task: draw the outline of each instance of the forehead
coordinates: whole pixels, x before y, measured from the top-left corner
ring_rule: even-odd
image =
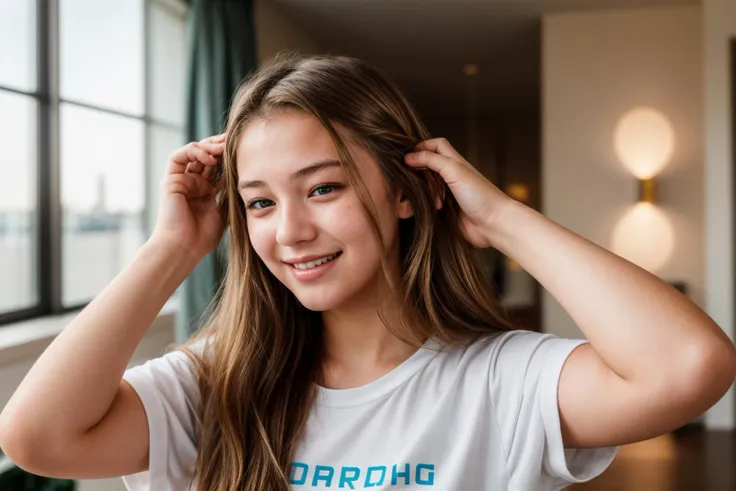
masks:
[[[282,170],[292,172],[313,162],[330,158],[337,159],[337,152],[328,132],[317,119],[307,114],[291,111],[265,118],[259,118],[249,122],[241,134],[236,157],[238,174],[242,177],[266,170]]]

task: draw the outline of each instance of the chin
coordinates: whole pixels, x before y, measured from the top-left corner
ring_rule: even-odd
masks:
[[[315,292],[316,294],[301,295],[295,292],[294,293],[296,298],[303,306],[309,310],[317,312],[322,312],[330,310],[342,303],[343,298],[335,298],[334,296],[326,294],[319,294],[319,292]]]

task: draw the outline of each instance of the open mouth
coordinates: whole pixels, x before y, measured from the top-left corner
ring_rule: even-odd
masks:
[[[291,264],[292,267],[299,270],[309,270],[320,266],[334,260],[342,254],[342,251],[338,251],[334,253],[324,257],[311,261],[303,263],[297,263]]]

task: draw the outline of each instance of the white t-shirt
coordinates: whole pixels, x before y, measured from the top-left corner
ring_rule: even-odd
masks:
[[[432,340],[389,373],[364,386],[340,390],[321,388],[308,420],[305,437],[295,454],[290,473],[293,490],[370,488],[453,491],[540,491],[561,489],[572,483],[587,481],[602,473],[613,460],[618,447],[581,450],[563,449],[557,399],[557,386],[562,367],[571,351],[586,341],[558,338],[551,335],[525,331],[514,331],[484,338],[467,348],[444,348],[438,352],[427,348],[440,346]],[[124,377],[138,393],[147,413],[150,435],[150,470],[122,478],[130,491],[188,490],[196,457],[195,412],[200,398],[187,355],[176,351],[126,371]]]

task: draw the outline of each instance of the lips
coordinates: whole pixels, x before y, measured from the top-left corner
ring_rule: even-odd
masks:
[[[304,270],[313,268],[330,261],[338,257],[340,253],[338,252],[312,260],[308,261],[300,261],[291,265],[297,269]]]
[[[315,259],[304,263],[289,264],[291,273],[297,280],[304,281],[314,280],[326,274],[331,270],[342,255],[342,251],[325,256],[315,256]],[[304,261],[301,257],[299,261]],[[332,259],[325,260],[325,259],[330,258]]]
[[[299,267],[301,266],[314,267],[320,263],[331,260],[337,257],[342,254],[342,251],[337,251],[324,254],[320,254],[304,256],[293,258],[283,260],[283,262],[299,269],[303,269]]]

